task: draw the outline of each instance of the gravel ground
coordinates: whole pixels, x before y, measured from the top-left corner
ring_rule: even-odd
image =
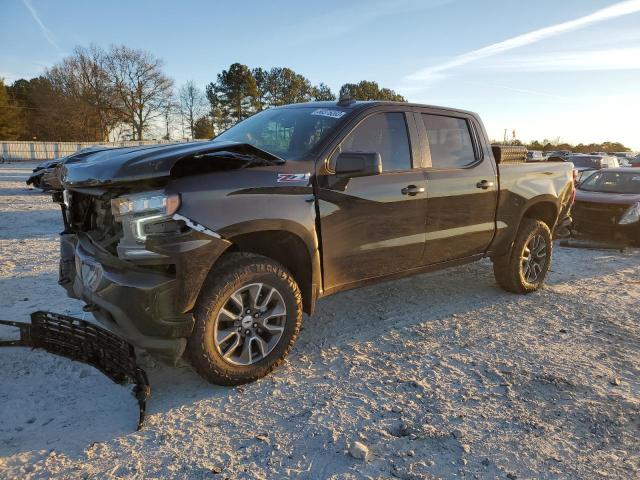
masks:
[[[318,314],[306,321],[297,344],[285,364],[270,376],[245,387],[227,388],[205,384],[186,366],[169,368],[144,355],[141,362],[149,374],[153,391],[144,428],[136,433],[137,405],[127,389],[112,383],[93,368],[42,352],[16,348],[0,349],[0,478],[308,478],[317,479],[402,478],[640,478],[640,251],[595,251],[557,248],[546,288],[527,297],[508,294],[497,288],[488,261],[348,292],[319,301]],[[24,320],[36,308],[81,315],[81,303],[66,298],[57,283],[57,234],[62,228],[57,207],[45,196],[24,186],[28,164],[0,165],[0,318]],[[0,338],[14,334],[2,328]]]

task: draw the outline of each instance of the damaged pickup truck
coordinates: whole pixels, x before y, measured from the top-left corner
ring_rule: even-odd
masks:
[[[231,385],[249,382],[267,374],[285,359],[300,330],[303,312],[312,314],[318,298],[375,282],[440,269],[491,257],[497,283],[509,292],[526,293],[539,289],[551,263],[552,233],[559,223],[567,219],[574,192],[571,164],[557,162],[530,163],[507,161],[508,151],[490,147],[480,118],[471,112],[412,104],[342,100],[291,105],[263,111],[243,121],[211,141],[105,150],[64,160],[58,170],[63,190],[53,195],[62,206],[65,228],[61,235],[60,283],[72,297],[86,301],[85,308],[131,343],[171,362],[185,356],[199,374],[215,383]]]

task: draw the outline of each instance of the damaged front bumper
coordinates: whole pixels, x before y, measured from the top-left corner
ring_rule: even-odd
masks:
[[[598,221],[598,218],[594,219],[580,215],[575,217],[571,227],[572,236],[588,238],[596,241],[625,246],[640,244],[640,222],[629,224],[622,224],[614,223],[612,218],[609,222]]]
[[[133,344],[148,351],[165,362],[173,363],[181,357],[194,324],[192,310],[198,294],[211,266],[229,245],[227,241],[193,230],[184,233],[148,236],[144,249],[157,255],[153,266],[119,258],[105,251],[85,234],[62,234],[60,240],[60,273],[59,282],[67,291],[69,296],[83,300],[95,317]]]
[[[139,410],[138,431],[142,426],[146,411],[146,401],[150,394],[150,387],[146,373],[137,364],[134,350],[132,346],[117,336],[86,321],[63,315],[41,311],[31,313],[31,324],[0,319],[0,324],[19,328],[20,339],[0,341],[0,346],[41,348],[51,353],[89,364],[97,369],[118,384],[133,383],[134,387],[132,392],[138,402]]]

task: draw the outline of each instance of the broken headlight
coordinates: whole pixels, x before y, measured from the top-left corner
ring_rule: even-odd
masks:
[[[635,223],[640,220],[640,202],[637,202],[628,209],[623,215],[618,222],[619,224],[623,225]]]
[[[148,234],[159,233],[169,233],[172,222],[171,218],[180,206],[180,195],[167,195],[162,192],[154,191],[111,199],[112,211],[117,221],[121,222],[125,231],[125,239],[132,238],[137,244],[144,244]],[[162,224],[168,222],[167,226]]]
[[[180,204],[180,198],[178,194],[166,195],[161,192],[146,192],[146,193],[123,197],[119,197],[111,200],[111,204],[114,215],[118,216],[133,215],[144,213],[151,213],[168,216],[173,215],[177,210]]]

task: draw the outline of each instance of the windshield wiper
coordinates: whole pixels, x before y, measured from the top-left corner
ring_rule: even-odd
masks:
[[[275,158],[271,159],[252,154],[246,154],[225,150],[220,151],[205,153],[193,156],[194,159],[209,158],[222,158],[236,160],[243,162],[245,162],[245,166],[254,165],[280,165],[286,162],[284,160]]]

